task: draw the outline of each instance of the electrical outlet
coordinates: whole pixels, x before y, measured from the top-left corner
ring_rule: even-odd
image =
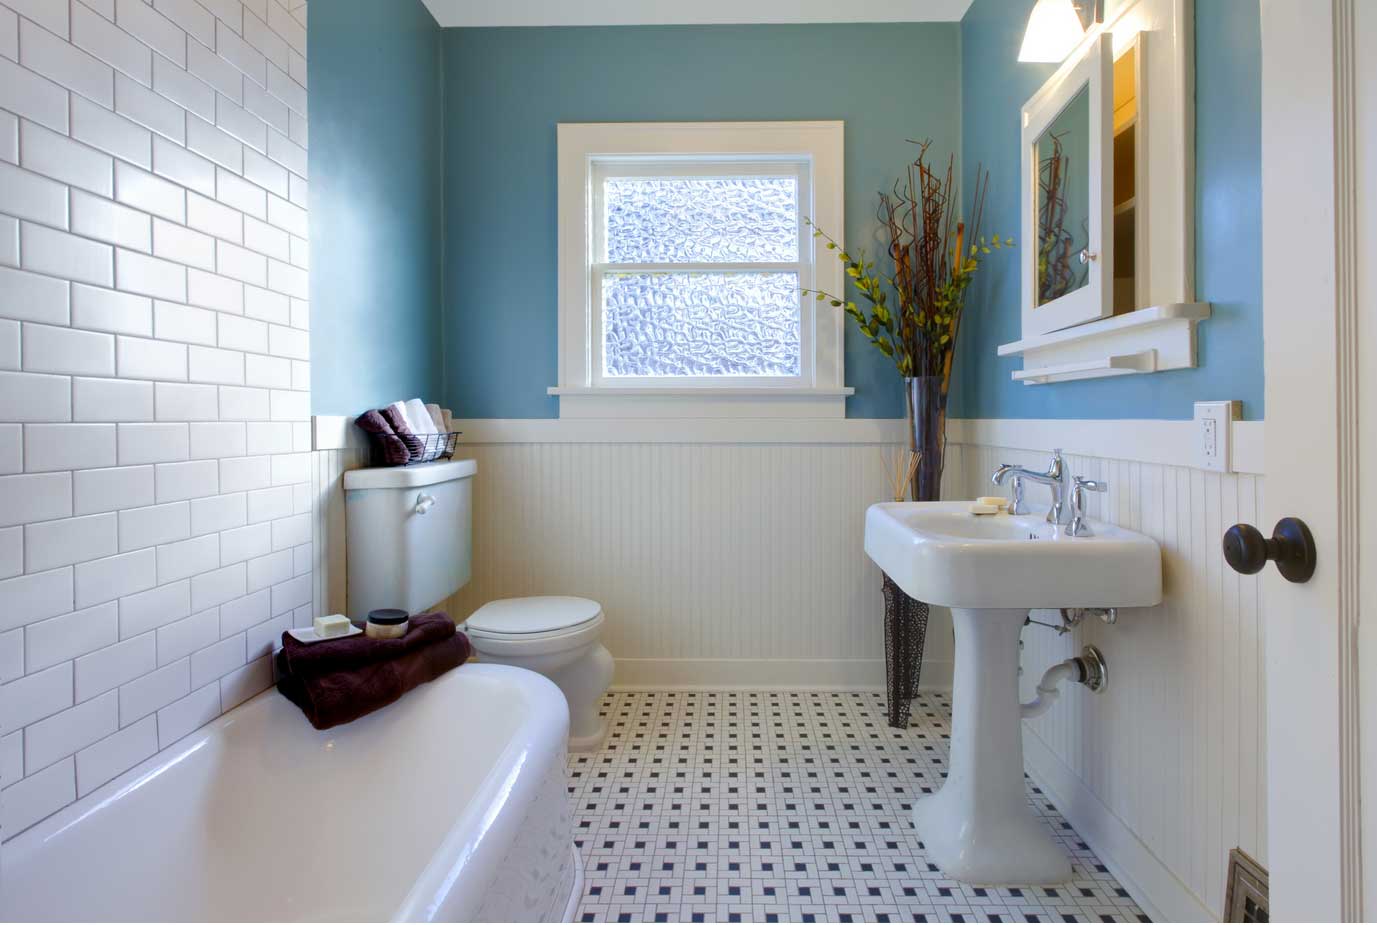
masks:
[[[1203,469],[1224,472],[1231,471],[1231,460],[1230,456],[1232,423],[1240,413],[1242,403],[1235,401],[1199,402],[1194,404],[1194,419],[1196,427],[1196,464]]]

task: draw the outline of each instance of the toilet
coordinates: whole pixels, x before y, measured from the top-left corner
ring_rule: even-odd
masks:
[[[569,751],[589,751],[599,749],[607,734],[607,721],[599,715],[599,700],[611,682],[615,661],[600,641],[604,617],[600,604],[585,598],[558,596],[537,596],[496,600],[481,606],[462,626],[481,661],[525,668],[547,676],[564,692],[570,714]]]
[[[434,607],[468,583],[472,569],[472,488],[477,463],[455,460],[394,467],[351,470],[343,473],[347,538],[347,601],[349,617],[360,624],[374,608],[402,608],[413,614]],[[606,737],[607,725],[598,714],[599,701],[612,679],[614,661],[600,640],[604,617],[599,603],[579,597],[545,596],[495,600],[479,608],[462,626],[481,661],[525,668],[547,676],[563,691],[570,711],[570,751],[596,750]]]

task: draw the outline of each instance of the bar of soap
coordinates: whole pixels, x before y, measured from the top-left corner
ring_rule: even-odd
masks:
[[[1002,496],[983,496],[976,499],[976,504],[989,505],[1001,508],[1009,506],[1009,499]]]
[[[349,632],[352,625],[350,620],[345,616],[337,614],[314,618],[313,624],[314,630],[317,636],[327,638],[344,635]]]
[[[976,515],[991,515],[999,513],[1003,508],[990,504],[984,504],[977,502],[972,502],[969,506],[969,512]]]

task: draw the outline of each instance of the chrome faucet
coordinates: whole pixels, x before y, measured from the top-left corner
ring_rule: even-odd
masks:
[[[1046,472],[1036,472],[1017,465],[1003,464],[996,469],[992,477],[993,484],[1002,486],[1007,479],[1014,478],[1014,506],[1010,513],[1019,514],[1028,512],[1019,508],[1022,502],[1022,483],[1025,479],[1049,486],[1052,501],[1046,517],[1047,523],[1060,524],[1070,524],[1072,513],[1067,503],[1072,485],[1072,478],[1059,449],[1054,449],[1052,459]]]

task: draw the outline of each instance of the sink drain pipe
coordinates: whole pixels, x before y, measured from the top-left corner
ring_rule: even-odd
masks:
[[[1060,697],[1060,685],[1069,680],[1083,685],[1095,692],[1101,692],[1107,682],[1107,668],[1102,654],[1095,646],[1086,646],[1080,655],[1054,665],[1047,670],[1037,685],[1037,694],[1033,700],[1021,705],[1021,716],[1025,719],[1035,718],[1049,711]]]

